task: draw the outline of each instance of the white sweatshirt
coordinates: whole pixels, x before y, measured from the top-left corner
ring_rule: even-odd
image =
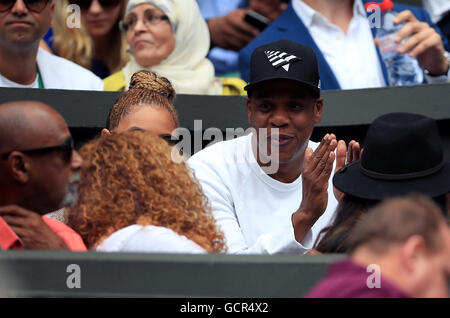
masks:
[[[297,254],[306,252],[311,249],[320,231],[326,226],[330,225],[333,220],[337,204],[330,179],[328,191],[328,205],[326,210],[305,237],[301,244],[295,240],[293,227],[291,219],[293,213],[299,208],[302,197],[302,180],[301,176],[291,183],[282,183],[272,178],[263,172],[255,159],[251,146],[251,134],[231,140],[217,143],[197,153],[188,160],[188,164],[193,170],[211,204],[214,216],[218,224],[224,232],[227,243],[229,253],[267,254],[282,253]],[[310,141],[308,146],[315,150],[318,144]]]

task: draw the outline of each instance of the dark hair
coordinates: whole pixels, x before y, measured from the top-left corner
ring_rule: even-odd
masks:
[[[362,215],[363,215],[372,207],[376,205],[379,201],[363,199],[346,194],[340,201],[336,211],[336,216],[332,225],[322,229],[318,236],[313,248],[322,253],[346,253],[349,247],[347,244],[348,236],[350,231],[358,221]]]
[[[410,237],[414,235],[419,235],[424,239],[427,249],[431,252],[435,252],[441,250],[443,244],[439,231],[440,225],[446,224],[446,220],[436,202],[425,196],[420,194],[412,194],[407,196],[389,199],[373,208],[365,215],[359,221],[348,236],[349,248],[348,252],[351,254],[359,247],[363,245],[367,247],[373,252],[379,254],[383,253],[392,244],[401,243],[405,241]]]
[[[118,127],[120,120],[131,112],[130,110],[148,103],[167,110],[171,116],[177,128],[179,123],[177,114],[173,104],[176,95],[175,91],[170,82],[167,78],[158,76],[156,73],[150,71],[142,70],[133,74],[130,84],[129,90],[123,93],[118,99],[110,111],[106,122],[107,129],[112,130]]]
[[[332,225],[322,229],[317,238],[313,248],[322,253],[348,253],[352,248],[352,243],[350,242],[349,235],[351,231],[359,222],[362,216],[366,214],[369,210],[377,205],[381,201],[364,199],[346,194],[340,201],[336,211],[336,216]],[[445,216],[447,215],[446,204],[446,195],[441,195],[432,199],[436,205],[440,207],[441,213]]]

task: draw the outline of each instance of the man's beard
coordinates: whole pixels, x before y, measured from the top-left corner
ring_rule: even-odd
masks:
[[[65,194],[60,206],[63,207],[72,207],[77,203],[78,197],[78,193],[80,174],[79,172],[76,172],[71,179],[67,185]]]

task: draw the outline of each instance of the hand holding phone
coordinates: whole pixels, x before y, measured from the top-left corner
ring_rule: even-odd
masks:
[[[255,27],[259,30],[262,31],[270,24],[270,20],[266,17],[252,10],[249,10],[244,17],[244,21],[251,25]]]

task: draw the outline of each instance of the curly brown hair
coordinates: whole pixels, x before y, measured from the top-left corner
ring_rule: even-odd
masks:
[[[123,93],[118,99],[110,111],[107,121],[107,129],[111,131],[118,127],[121,119],[131,113],[137,107],[145,105],[150,105],[160,107],[168,111],[170,114],[176,127],[180,126],[177,114],[173,104],[176,94],[174,89],[170,81],[164,77],[159,76],[153,72],[145,70],[141,70],[133,74],[131,81],[129,90]]]
[[[94,248],[113,233],[132,224],[163,226],[194,241],[209,252],[222,252],[226,250],[223,233],[219,230],[213,217],[206,197],[203,193],[198,182],[192,175],[184,162],[176,163],[171,160],[171,148],[160,138],[144,131],[127,131],[120,134],[113,134],[96,139],[82,147],[80,153],[83,159],[83,164],[80,174],[79,200],[75,206],[68,210],[68,225],[81,235],[88,248]]]

